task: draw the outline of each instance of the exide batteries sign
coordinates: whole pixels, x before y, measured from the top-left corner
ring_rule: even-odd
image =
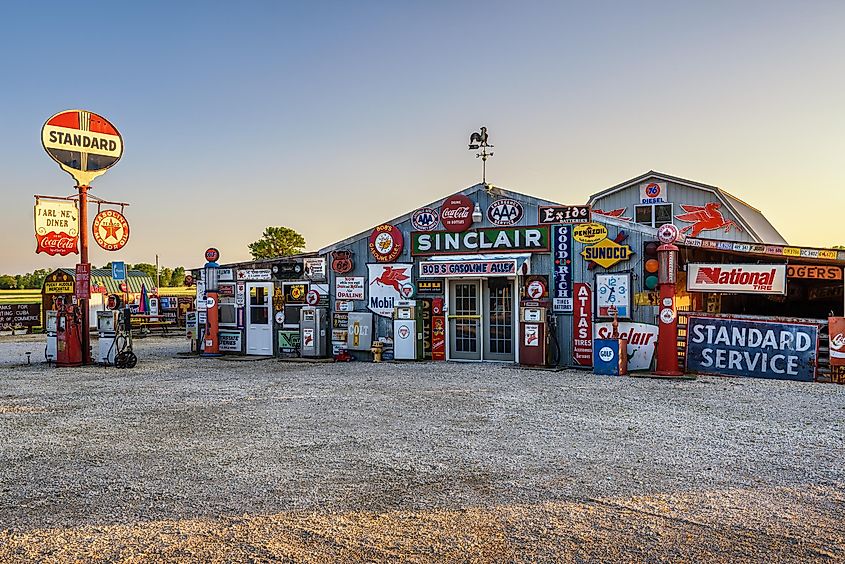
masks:
[[[723,318],[699,316],[694,316],[689,319],[687,338],[687,370],[691,372],[754,377],[810,381],[814,380],[817,356],[818,326],[812,324],[781,322],[771,322],[752,319]]]
[[[786,264],[771,265],[751,264],[732,265],[728,264],[689,264],[687,272],[687,291],[710,292],[771,294],[786,295]]]

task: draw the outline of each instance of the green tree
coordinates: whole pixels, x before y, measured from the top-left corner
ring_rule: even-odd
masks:
[[[168,267],[162,267],[160,271],[160,286],[165,287],[170,286],[172,275],[172,269]]]
[[[270,226],[265,229],[261,238],[257,241],[248,245],[249,250],[252,255],[253,259],[265,259],[291,255],[300,253],[304,251],[306,244],[304,237],[294,230],[283,226],[277,227]]]
[[[172,287],[182,286],[184,282],[185,276],[185,267],[179,266],[174,269],[171,275],[168,285]]]
[[[0,275],[0,289],[17,289],[17,282],[16,277],[9,275]]]
[[[137,264],[131,265],[131,270],[140,271],[148,275],[156,281],[156,267],[154,264],[144,263],[139,263]]]

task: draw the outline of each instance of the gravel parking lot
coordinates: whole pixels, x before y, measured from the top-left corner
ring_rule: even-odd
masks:
[[[578,561],[600,560],[845,561],[845,386],[744,379],[703,378],[682,382],[594,376],[585,372],[524,370],[508,366],[446,363],[309,364],[264,360],[227,360],[178,357],[188,346],[181,338],[149,338],[135,341],[140,360],[137,369],[60,369],[26,364],[25,351],[43,359],[43,337],[0,337],[0,560],[132,559],[207,560],[521,560]]]

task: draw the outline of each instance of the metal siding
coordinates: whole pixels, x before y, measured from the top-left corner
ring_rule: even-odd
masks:
[[[733,220],[742,225],[740,221],[716,193],[671,182],[666,182],[668,194],[667,201],[673,204],[673,216],[684,213],[680,204],[702,206],[711,202],[719,202],[723,204],[720,210],[725,218]],[[625,216],[635,218],[635,207],[639,202],[639,187],[641,182],[597,199],[592,206],[607,211],[626,207]],[[758,240],[744,228],[742,232],[732,229],[727,233],[722,229],[707,231],[702,232],[698,237],[730,241],[745,242],[766,242]],[[675,220],[672,222],[681,229],[693,224]],[[663,182],[661,178],[646,179],[642,182],[654,181]]]

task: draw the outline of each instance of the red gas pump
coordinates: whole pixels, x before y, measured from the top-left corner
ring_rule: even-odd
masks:
[[[538,301],[522,302],[520,309],[520,322],[519,357],[521,365],[536,366],[549,366],[549,347],[550,339],[549,322],[550,316],[547,305]]]
[[[82,343],[82,316],[78,305],[63,305],[57,312],[57,351],[56,366],[73,367],[82,365],[83,350]]]

